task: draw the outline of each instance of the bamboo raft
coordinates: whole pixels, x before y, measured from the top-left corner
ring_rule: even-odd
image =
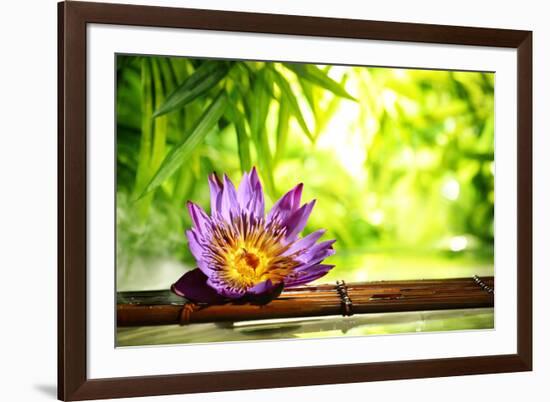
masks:
[[[310,317],[335,315],[350,316],[356,314],[457,309],[494,307],[494,277],[473,277],[437,280],[418,280],[351,283],[338,282],[334,284],[299,287],[283,291],[279,297],[266,304],[261,305],[241,302],[234,302],[218,305],[195,304],[166,290],[159,291],[119,292],[117,296],[117,326],[136,326],[224,322],[282,318]]]

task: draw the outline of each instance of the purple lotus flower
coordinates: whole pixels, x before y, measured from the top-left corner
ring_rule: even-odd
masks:
[[[188,201],[188,208],[194,226],[186,232],[190,249],[199,267],[184,274],[172,287],[172,291],[195,302],[216,303],[237,299],[266,302],[278,296],[284,287],[293,287],[305,284],[323,276],[334,266],[321,263],[326,258],[334,254],[332,246],[335,240],[316,243],[326,230],[318,230],[302,238],[298,235],[304,228],[314,206],[315,200],[300,206],[300,202],[303,185],[299,184],[277,201],[265,217],[263,190],[255,168],[249,173],[245,173],[237,191],[229,178],[225,174],[222,181],[214,174],[209,176],[211,199],[211,216],[207,215],[202,208]]]

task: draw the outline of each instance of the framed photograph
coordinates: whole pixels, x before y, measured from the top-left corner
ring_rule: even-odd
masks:
[[[521,371],[532,369],[532,32],[526,31],[80,2],[59,2],[59,209],[58,396],[62,401]]]

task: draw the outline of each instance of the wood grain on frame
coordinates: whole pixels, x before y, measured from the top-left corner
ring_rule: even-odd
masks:
[[[75,400],[156,395],[340,383],[521,371],[532,370],[532,33],[528,31],[341,19],[127,5],[71,2],[58,3],[58,282],[58,398],[64,400]],[[199,29],[397,41],[517,48],[518,82],[518,148],[517,243],[518,313],[517,354],[506,355],[304,367],[102,379],[88,379],[86,371],[86,271],[87,267],[86,226],[86,27],[88,23]]]

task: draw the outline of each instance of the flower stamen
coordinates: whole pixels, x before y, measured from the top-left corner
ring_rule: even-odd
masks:
[[[280,283],[299,263],[294,259],[295,255],[281,256],[290,247],[281,241],[285,235],[285,230],[276,220],[266,224],[265,219],[253,219],[243,214],[235,218],[231,223],[221,222],[214,226],[212,233],[212,240],[205,256],[210,266],[215,268],[216,276],[219,280],[229,284],[232,289],[238,291],[244,291],[266,280],[270,280],[274,283]]]

